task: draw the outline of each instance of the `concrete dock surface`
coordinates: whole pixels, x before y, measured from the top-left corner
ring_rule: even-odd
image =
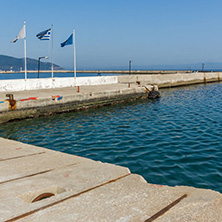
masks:
[[[122,84],[112,84],[92,86],[68,87],[62,88],[42,89],[36,90],[32,90],[9,92],[0,92],[0,123],[6,122],[11,120],[29,118],[42,116],[65,112],[75,111],[108,105],[120,103],[130,101],[134,101],[141,98],[147,98],[148,95],[145,87],[139,86],[135,84]],[[12,103],[6,95],[10,95],[9,94],[13,95]]]
[[[0,138],[0,215],[0,221],[74,221],[111,221],[126,222],[153,221],[164,222],[168,221],[172,222],[177,221],[198,221],[203,222],[218,221],[222,221],[222,195],[218,192],[210,190],[181,186],[172,187],[166,186],[149,184],[139,175],[132,174],[128,168],[100,162],[43,148],[6,139]]]
[[[79,89],[79,93],[77,87],[54,88],[49,89],[29,90],[24,91],[4,92],[0,92],[0,100],[4,100],[7,99],[6,94],[10,93],[14,93],[13,94],[16,100],[32,97],[42,98],[52,98],[52,96],[60,95],[64,96],[73,95],[82,95],[92,93],[99,93],[109,91],[114,91],[127,89],[129,88],[127,84],[123,84],[119,83],[120,84],[114,84],[85,86],[80,86]],[[135,84],[132,84],[131,83],[130,88],[136,88],[139,87]]]

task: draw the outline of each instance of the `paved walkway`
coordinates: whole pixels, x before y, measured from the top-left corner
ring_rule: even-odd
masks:
[[[88,94],[91,92],[96,93],[110,91],[115,90],[119,90],[128,89],[128,84],[108,84],[106,85],[84,86],[80,86],[79,89],[79,93],[77,87],[58,88],[52,89],[31,90],[24,91],[6,92],[0,92],[0,100],[4,100],[7,99],[6,94],[10,94],[11,92],[14,96],[14,99],[19,100],[17,99],[22,99],[31,97],[46,98],[53,96],[60,95],[65,96],[69,95]],[[138,88],[138,85],[134,84],[130,84],[130,88]]]
[[[120,222],[135,221],[156,221],[160,222],[189,221],[198,221],[203,222],[218,221],[222,221],[222,195],[214,191],[201,189],[197,189],[190,187],[174,187],[155,185],[147,183],[141,176],[132,174],[127,168],[106,163],[103,163],[80,157],[50,150],[1,138],[0,139],[0,221],[30,221],[34,222],[63,221],[93,221],[97,222],[102,221],[116,221]]]
[[[29,118],[33,118],[45,115],[51,115],[57,113],[75,111],[108,105],[132,101],[143,98],[147,98],[147,93],[145,87],[141,87],[135,84],[131,84],[129,88],[128,83],[126,84],[100,85],[96,86],[89,86],[73,87],[61,88],[24,91],[10,92],[6,93],[4,92],[0,92],[0,124],[11,120]],[[5,96],[12,94],[9,101],[5,101],[9,98]]]

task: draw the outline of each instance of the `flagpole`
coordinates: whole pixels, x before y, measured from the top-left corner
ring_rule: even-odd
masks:
[[[73,40],[74,54],[74,71],[75,85],[76,87],[76,53],[75,40],[75,29],[73,29]]]
[[[52,75],[52,79],[54,77],[53,74],[53,25],[51,25],[51,65]]]
[[[25,66],[25,81],[27,78],[27,66],[26,51],[26,21],[24,21],[24,35],[25,33],[24,38],[24,52]]]

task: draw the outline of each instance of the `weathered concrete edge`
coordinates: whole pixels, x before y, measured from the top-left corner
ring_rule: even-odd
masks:
[[[95,76],[93,77],[88,77],[68,78],[70,77],[62,78],[49,78],[29,79],[17,79],[1,80],[0,83],[0,91],[3,92],[18,91],[29,90],[50,89],[69,87],[80,86],[104,85],[107,84],[115,84],[119,81],[117,76],[101,76],[99,77]]]
[[[170,87],[176,85],[185,85],[195,83],[204,83],[210,81],[220,81],[222,77],[222,72],[203,73],[205,72],[195,73],[184,73],[182,72],[178,73],[170,72],[172,73],[167,72],[166,74],[142,74],[138,75],[136,72],[132,75],[110,76],[102,76],[70,78],[60,78],[32,79],[28,79],[0,80],[0,91],[3,92],[30,90],[47,89],[52,89],[66,87],[83,86],[102,85],[106,84],[127,83],[132,83],[139,82],[149,84],[155,84],[159,86],[166,85],[166,87]]]
[[[8,110],[8,106],[2,107],[2,111],[0,114],[0,124],[13,120],[18,120],[28,118],[36,118],[42,116],[47,116],[60,113],[71,112],[90,109],[90,108],[94,108],[129,102],[135,101],[139,99],[145,99],[148,95],[146,91],[143,87],[114,91],[84,94],[86,95],[66,96],[62,100],[58,101],[54,101],[50,98],[41,99],[37,100],[17,103],[17,109],[13,110]]]
[[[180,73],[174,74],[167,74],[163,75],[159,74],[155,75],[137,75],[119,76],[118,79],[118,83],[124,84],[131,83],[137,83],[141,85],[152,84],[158,85],[159,88],[175,87],[179,86],[183,86],[195,84],[200,84],[212,82],[220,82],[222,79],[222,72],[206,73],[202,72],[204,73],[194,73],[184,74]]]

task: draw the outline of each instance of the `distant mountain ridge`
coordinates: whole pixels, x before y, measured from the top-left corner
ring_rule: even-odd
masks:
[[[24,58],[17,58],[9,56],[4,55],[0,55],[0,70],[4,71],[8,71],[12,69],[14,71],[20,71],[21,69],[24,70]],[[38,68],[38,60],[29,58],[27,58],[27,70],[37,70]],[[42,62],[41,60],[40,65],[40,69],[43,70],[50,70],[51,68],[51,63],[49,62]],[[57,70],[63,70],[63,68],[58,65],[54,64],[53,65],[54,69]]]

